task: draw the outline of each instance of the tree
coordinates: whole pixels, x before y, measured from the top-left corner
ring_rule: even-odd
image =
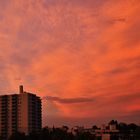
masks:
[[[26,140],[26,137],[24,133],[16,132],[17,133],[13,133],[10,137],[9,140]]]
[[[31,140],[39,140],[39,133],[35,132],[33,132],[29,134],[28,139]]]
[[[69,128],[69,127],[64,125],[63,124],[62,129],[67,132]]]
[[[95,130],[99,128],[95,125],[93,125],[92,128],[93,129]]]
[[[40,136],[39,140],[46,140],[44,139],[50,140],[50,135],[49,128],[45,127],[47,128],[43,128],[40,134]]]
[[[129,131],[135,131],[138,126],[136,124],[132,123],[131,124],[127,124],[129,125],[127,126]]]
[[[118,127],[120,131],[120,132],[125,133],[129,132],[128,131],[128,127],[127,124],[122,122],[123,123],[119,123]]]
[[[140,127],[139,125],[136,129],[135,133],[136,137],[136,140],[140,140]]]

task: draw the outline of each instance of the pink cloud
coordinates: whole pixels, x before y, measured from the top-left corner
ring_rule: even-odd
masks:
[[[139,83],[140,83],[139,74],[140,67],[139,26],[140,21],[138,12],[140,5],[139,0],[114,1],[110,0],[107,2],[94,0],[87,0],[86,2],[82,0],[73,1],[61,0],[51,0],[23,1],[25,0],[18,1],[14,0],[11,4],[10,1],[0,2],[0,5],[3,5],[0,16],[0,62],[0,89],[1,93],[6,92],[13,92],[17,91],[17,86],[22,83],[29,91],[33,91],[42,97],[46,96],[51,97],[57,97],[56,101],[49,100],[45,103],[43,100],[43,114],[44,126],[48,122],[46,121],[53,122],[54,118],[58,117],[59,124],[68,119],[72,124],[78,117],[83,124],[91,121],[91,117],[95,122],[98,117],[103,121],[112,117],[117,119],[127,116],[127,120],[136,121],[137,111],[139,111],[139,94],[140,90]],[[83,99],[95,99],[95,102],[83,102],[76,104],[71,104],[71,103],[64,105],[64,101],[70,101],[74,99],[79,99],[79,97]],[[130,101],[128,103],[125,99]]]

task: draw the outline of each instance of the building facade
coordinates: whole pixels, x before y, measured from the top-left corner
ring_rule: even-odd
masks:
[[[28,134],[31,132],[37,132],[41,130],[42,126],[42,116],[41,101],[40,97],[39,97],[34,94],[26,92],[23,90],[23,86],[20,86],[19,90],[19,94],[5,95],[1,95],[0,98],[0,136],[2,139],[6,139],[13,133],[17,132],[22,132],[26,134]]]

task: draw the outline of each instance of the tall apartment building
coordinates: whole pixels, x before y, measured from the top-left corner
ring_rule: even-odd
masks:
[[[40,97],[39,97],[34,94],[26,92],[23,90],[23,86],[20,86],[19,89],[19,94],[5,95],[0,95],[0,138],[1,136],[3,140],[5,140],[13,133],[18,132],[16,131],[23,132],[26,134],[30,134],[29,133],[34,131],[39,132],[37,131],[41,130],[42,124],[42,118],[41,105],[41,101]]]

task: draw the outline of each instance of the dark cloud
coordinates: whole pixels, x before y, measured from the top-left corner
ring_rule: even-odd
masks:
[[[121,23],[126,22],[126,18],[124,17],[120,18],[114,18],[110,20],[110,24],[111,23],[123,22]]]
[[[42,98],[45,99],[49,101],[55,101],[60,103],[69,104],[78,103],[83,103],[92,102],[96,101],[92,98],[85,98],[81,97],[77,98],[64,98],[49,96],[44,97]]]
[[[127,71],[127,69],[125,68],[117,68],[112,70],[108,73],[111,74],[119,74]]]

